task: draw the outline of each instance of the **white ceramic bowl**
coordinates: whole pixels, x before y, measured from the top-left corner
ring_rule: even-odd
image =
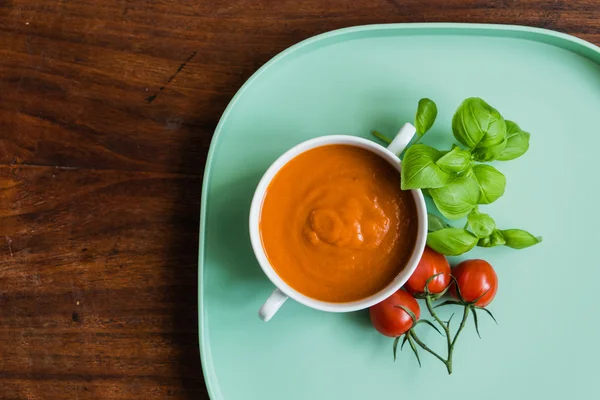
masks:
[[[261,242],[260,227],[260,217],[263,202],[267,188],[277,173],[285,164],[298,155],[308,150],[325,145],[340,144],[356,146],[371,151],[390,163],[400,173],[401,164],[398,156],[411,140],[415,133],[415,128],[410,124],[405,124],[387,148],[369,140],[353,136],[339,135],[332,135],[319,137],[300,143],[283,154],[270,166],[258,184],[251,204],[249,224],[251,244],[256,257],[264,272],[276,288],[259,311],[260,318],[267,322],[289,297],[298,302],[314,309],[331,312],[349,312],[367,308],[384,300],[402,287],[414,271],[420,259],[425,247],[427,231],[427,213],[424,199],[421,190],[411,190],[416,206],[418,217],[418,227],[416,243],[408,263],[402,270],[384,289],[362,300],[344,303],[325,302],[308,297],[297,291],[287,284],[275,271],[268,260]]]

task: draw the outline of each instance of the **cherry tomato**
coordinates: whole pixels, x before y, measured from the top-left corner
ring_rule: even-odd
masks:
[[[451,277],[451,271],[450,266],[445,256],[426,246],[424,252],[415,270],[404,286],[405,290],[414,295],[423,294],[426,282],[430,278],[435,275],[440,274],[430,281],[428,285],[429,292],[433,294],[441,293],[447,288],[450,283]]]
[[[382,302],[371,307],[369,311],[371,320],[374,327],[382,334],[391,337],[396,337],[401,335],[408,331],[413,325],[413,321],[410,315],[406,311],[395,306],[404,306],[415,314],[417,321],[420,316],[420,308],[414,297],[405,291],[399,290]]]
[[[496,273],[490,264],[484,260],[476,259],[461,262],[452,269],[452,274],[455,278],[459,288],[462,297],[464,301],[469,302],[479,299],[474,305],[484,307],[490,304],[496,294],[498,286],[498,279]],[[451,294],[456,298],[458,298],[455,285],[451,286]]]

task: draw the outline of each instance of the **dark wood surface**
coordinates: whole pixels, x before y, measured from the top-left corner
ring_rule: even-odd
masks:
[[[252,72],[281,50],[307,37],[337,28],[370,23],[415,22],[471,22],[521,24],[560,30],[600,44],[600,2],[596,1],[375,0],[249,1],[240,0],[0,0],[0,399],[207,399],[199,357],[197,327],[197,265],[199,208],[203,168],[212,133],[230,98]]]

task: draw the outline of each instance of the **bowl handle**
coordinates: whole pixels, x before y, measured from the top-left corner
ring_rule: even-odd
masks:
[[[387,148],[398,157],[408,145],[414,136],[416,132],[416,128],[410,123],[406,123],[401,128]]]
[[[263,321],[268,322],[274,315],[289,297],[280,290],[276,288],[262,306],[259,311],[259,316]]]

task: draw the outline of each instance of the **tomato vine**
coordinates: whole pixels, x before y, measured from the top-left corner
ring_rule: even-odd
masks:
[[[466,325],[469,315],[473,314],[474,324],[478,335],[480,338],[477,310],[483,310],[497,323],[496,319],[490,311],[484,307],[477,306],[476,303],[488,293],[489,289],[484,292],[481,296],[471,301],[465,301],[455,278],[453,277],[450,285],[455,285],[456,293],[459,300],[447,300],[435,306],[433,302],[438,298],[438,294],[431,293],[429,290],[429,285],[431,281],[441,274],[437,274],[430,277],[427,281],[424,288],[425,292],[423,296],[427,309],[434,321],[440,326],[442,330],[435,326],[431,321],[424,319],[418,320],[414,313],[409,309],[403,306],[395,306],[404,310],[411,318],[413,322],[412,328],[404,334],[395,338],[393,346],[394,361],[396,358],[397,348],[400,338],[404,336],[401,347],[401,351],[407,341],[421,366],[421,362],[417,346],[432,355],[444,364],[447,370],[448,374],[452,374],[452,366],[454,350],[459,336],[464,329]],[[445,358],[432,349],[420,339],[414,330],[415,327],[422,323],[429,325],[446,338],[447,349],[447,353]],[[442,320],[435,311],[436,308],[442,307],[448,305],[459,305],[463,307],[463,313],[461,321],[456,333],[452,337],[451,322],[454,314],[446,321]]]

